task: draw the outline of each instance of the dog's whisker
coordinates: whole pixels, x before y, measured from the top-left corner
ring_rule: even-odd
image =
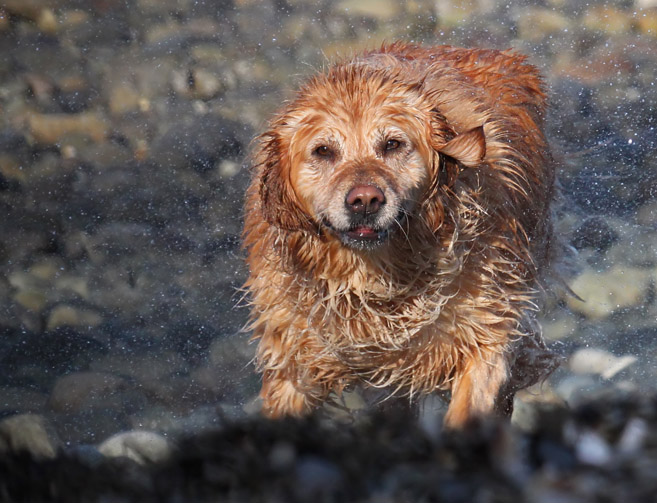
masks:
[[[401,232],[404,237],[406,242],[409,246],[411,253],[414,253],[413,245],[410,239],[408,234],[408,230],[404,228],[404,226],[402,222],[400,222],[398,218],[394,218],[394,222]],[[408,218],[404,218],[405,222]]]

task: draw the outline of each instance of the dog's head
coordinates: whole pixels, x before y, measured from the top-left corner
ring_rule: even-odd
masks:
[[[255,159],[259,169],[260,197],[263,214],[269,223],[285,230],[325,230],[348,246],[359,249],[375,249],[396,232],[404,233],[424,199],[439,183],[448,183],[450,176],[445,170],[445,165],[475,166],[482,162],[486,151],[483,127],[476,127],[460,134],[454,131],[435,107],[434,101],[421,82],[406,77],[402,69],[352,63],[333,67],[327,74],[317,76],[305,85],[286,109],[273,120],[268,131],[260,137]]]

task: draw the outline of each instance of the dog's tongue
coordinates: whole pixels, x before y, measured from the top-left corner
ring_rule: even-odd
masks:
[[[350,231],[349,234],[356,238],[365,239],[378,239],[378,232],[371,227],[367,226],[359,226]]]

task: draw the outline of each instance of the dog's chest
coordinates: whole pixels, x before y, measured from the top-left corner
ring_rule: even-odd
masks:
[[[359,359],[359,355],[366,353],[393,353],[399,351],[408,351],[417,346],[419,334],[430,332],[441,323],[441,318],[447,316],[445,310],[450,298],[437,291],[428,291],[416,292],[404,290],[395,295],[391,288],[381,283],[377,283],[375,288],[364,291],[334,286],[323,294],[324,301],[314,307],[310,324],[315,335],[328,350],[340,356],[340,359]]]

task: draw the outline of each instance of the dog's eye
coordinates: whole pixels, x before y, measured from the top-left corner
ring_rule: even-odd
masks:
[[[387,152],[392,151],[397,149],[401,147],[401,142],[398,140],[393,139],[389,139],[385,144],[384,150]]]
[[[318,147],[312,152],[316,155],[320,157],[328,157],[332,156],[333,152],[332,151],[328,146],[322,145]]]

